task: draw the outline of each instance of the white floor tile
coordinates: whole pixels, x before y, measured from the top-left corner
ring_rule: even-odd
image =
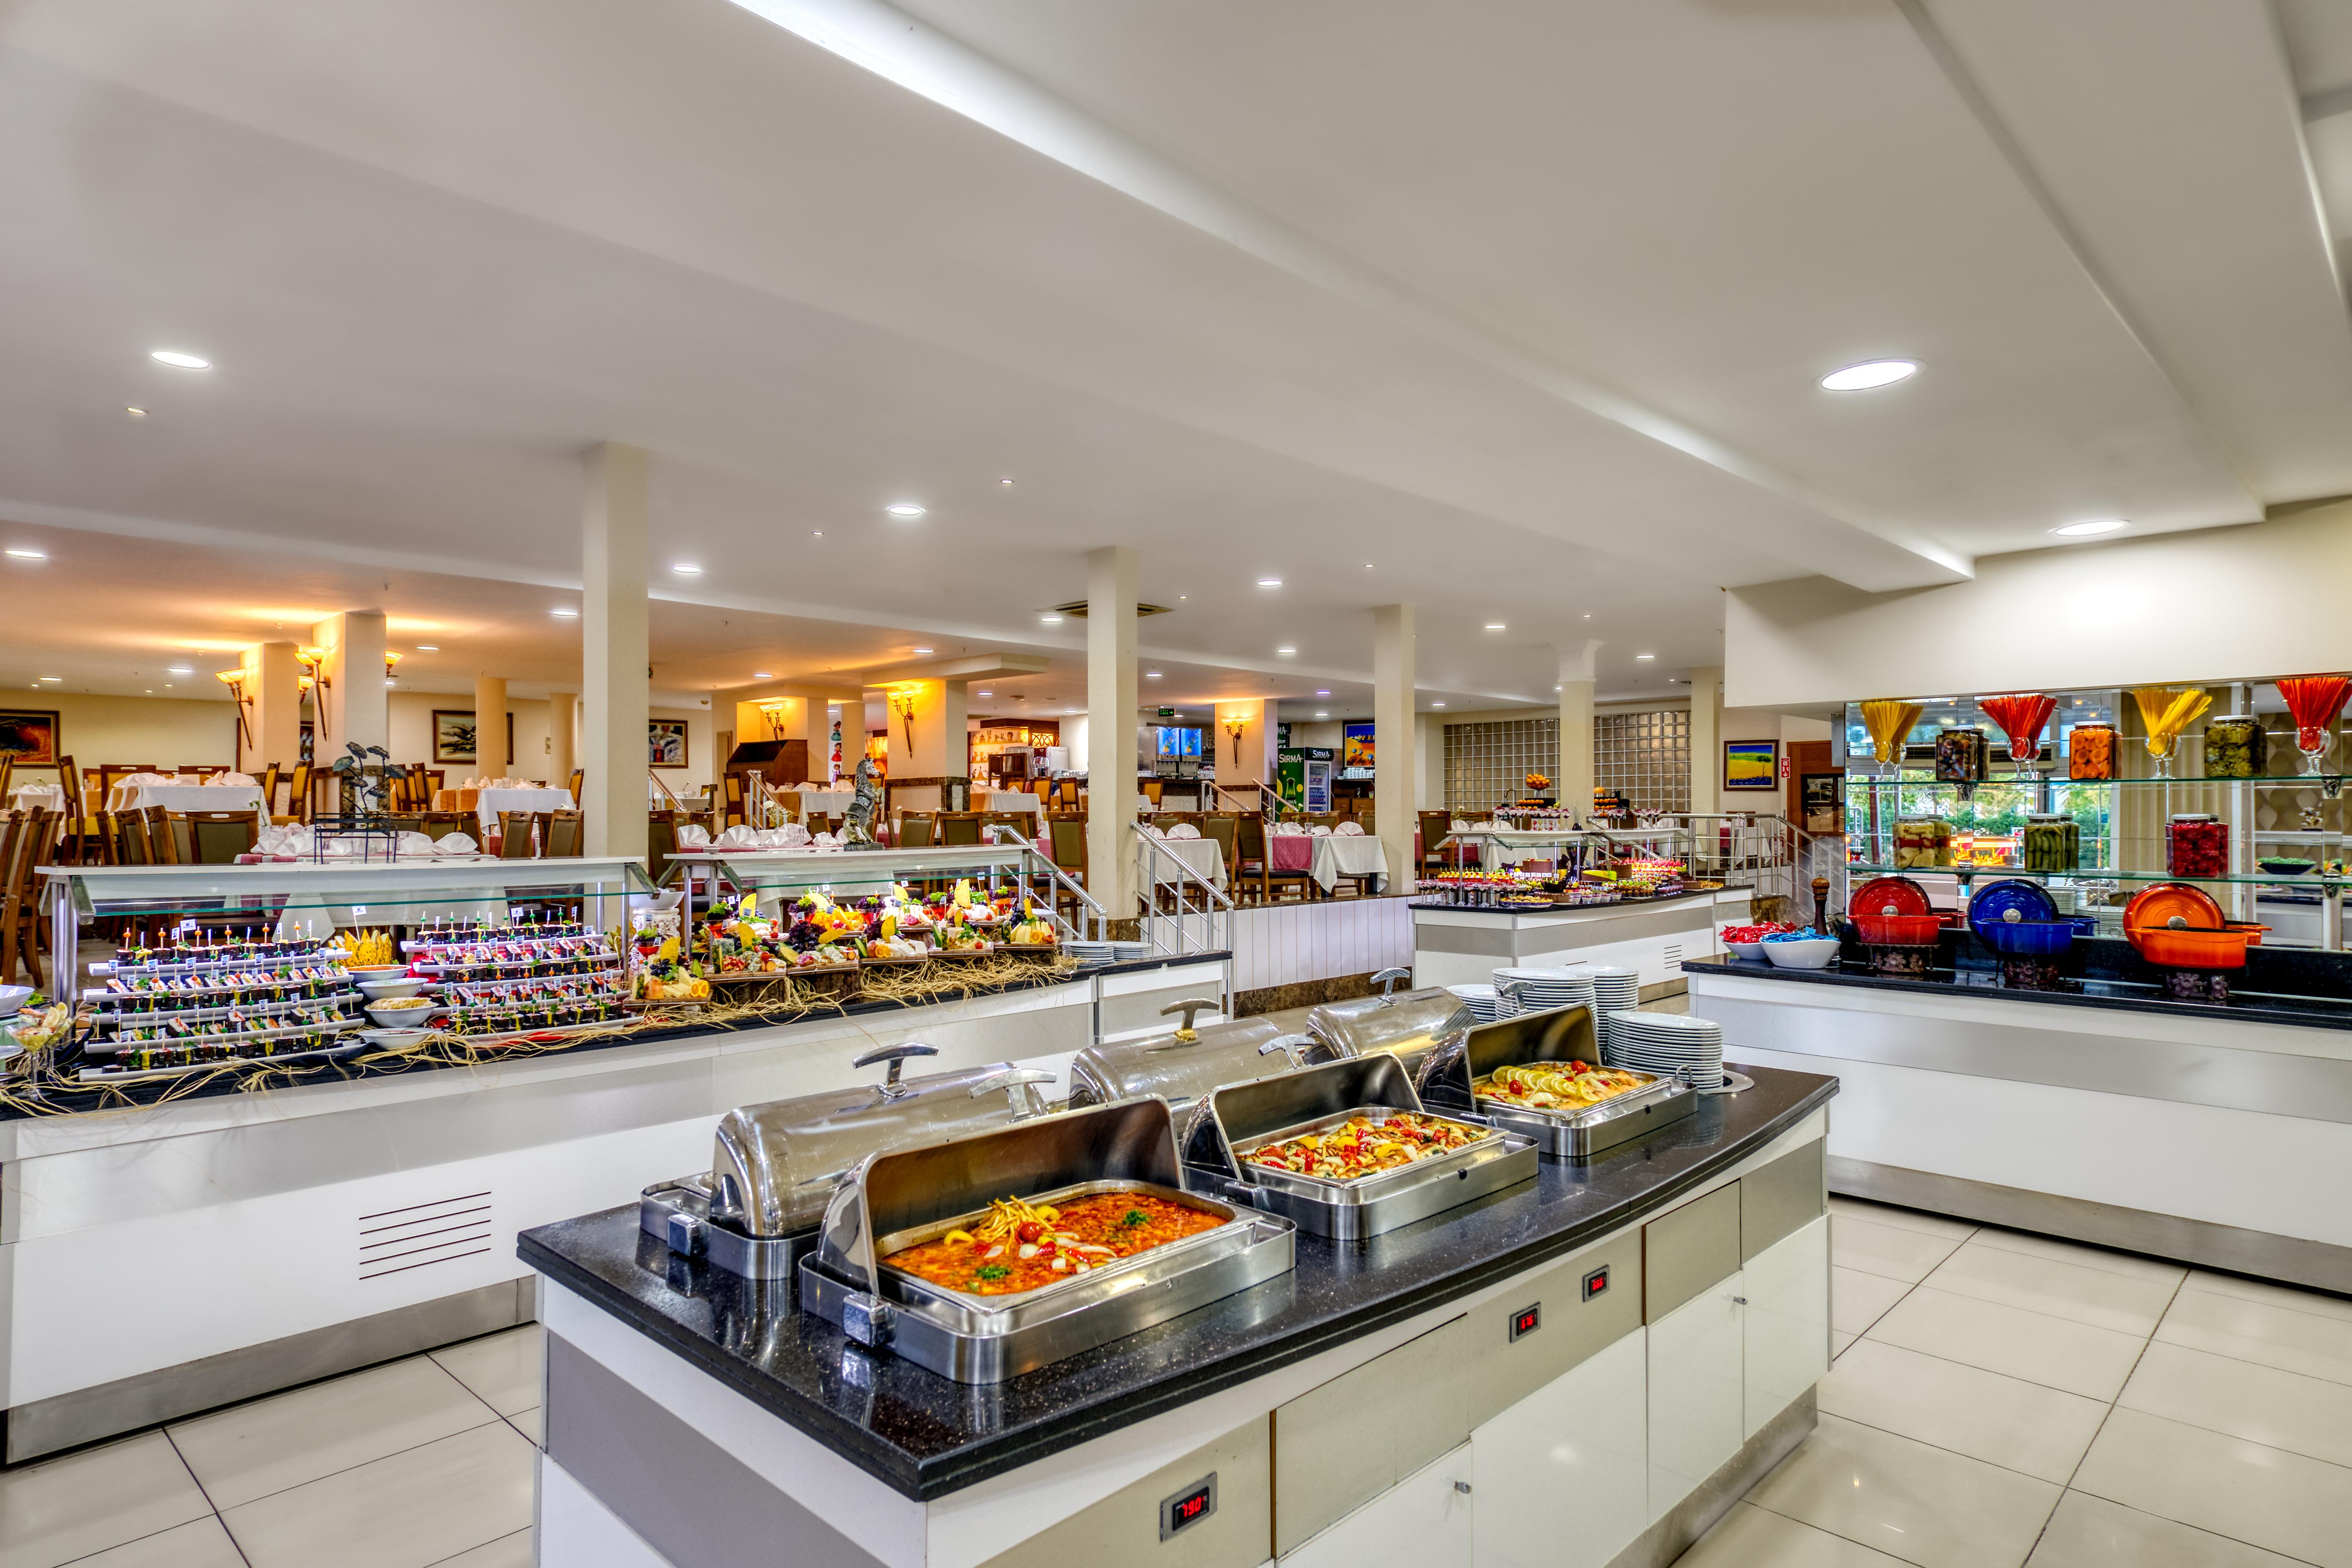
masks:
[[[2029,1568],[2299,1568],[2293,1559],[2072,1489],[2063,1496],[2029,1563]]]
[[[2352,1322],[2287,1308],[2236,1293],[2217,1293],[2185,1287],[2166,1314],[2156,1333],[2158,1342],[2173,1343],[2352,1385]]]
[[[2115,1400],[2147,1342],[2139,1337],[1923,1285],[1915,1289],[1868,1330],[1868,1338],[2105,1402]]]
[[[1934,1289],[2059,1317],[2145,1338],[2152,1331],[2175,1294],[2172,1284],[1984,1246],[1972,1239],[1959,1247],[1933,1272],[1927,1281]]]
[[[505,1418],[536,1446],[544,1439],[541,1408],[534,1406],[530,1409],[515,1413]]]
[[[2232,1297],[2352,1323],[2352,1300],[2284,1286],[2190,1269],[2184,1289]]]
[[[158,1432],[0,1473],[0,1568],[49,1568],[207,1516],[211,1511],[198,1485],[165,1436]]]
[[[1824,1414],[1813,1436],[1749,1493],[1748,1502],[1928,1568],[2020,1568],[2061,1493],[2059,1487],[2017,1472]]]
[[[432,1568],[533,1568],[535,1563],[532,1531],[527,1529],[445,1560]]]
[[[265,1496],[496,1420],[496,1414],[432,1360],[418,1355],[177,1424],[169,1432],[215,1508],[226,1510]]]
[[[2151,1343],[2118,1402],[2126,1406],[2339,1465],[2352,1467],[2352,1387],[2173,1344]]]
[[[226,1510],[224,1517],[252,1568],[310,1568],[331,1562],[338,1568],[421,1568],[528,1528],[532,1522],[534,1449],[503,1421],[487,1425]]]
[[[1743,1501],[1738,1504],[1676,1561],[1675,1568],[1901,1568],[1902,1560]]]
[[[2189,1271],[2185,1267],[2100,1247],[2028,1233],[1989,1226],[1979,1229],[1972,1239],[1979,1245],[2071,1263],[2140,1279],[2159,1279],[2178,1288]]]
[[[1964,1240],[1979,1228],[1974,1223],[1907,1208],[1832,1194],[1827,1199],[1830,1212],[1898,1228],[1905,1228],[1957,1241]]]
[[[1831,1336],[1831,1352],[1832,1359],[1842,1355],[1853,1344],[1859,1342],[1860,1336],[1833,1330]]]
[[[2120,1406],[2113,1411],[2073,1481],[2075,1489],[2328,1568],[2352,1568],[2352,1470]]]
[[[1909,1283],[1918,1283],[1961,1244],[1958,1237],[1933,1235],[1914,1229],[1899,1227],[1843,1214],[1832,1215],[1832,1256],[1835,1265]]]
[[[502,1415],[541,1405],[543,1330],[535,1321],[498,1334],[433,1351],[430,1355],[453,1375]]]
[[[218,1518],[209,1514],[203,1519],[75,1561],[70,1568],[245,1568],[245,1563]]]
[[[1833,1265],[1832,1272],[1832,1321],[1833,1328],[1855,1335],[1864,1332],[1913,1287],[1896,1279]]]
[[[2105,1403],[1865,1338],[1840,1359],[1817,1387],[1821,1411],[2063,1485],[2084,1452],[2108,1410]]]

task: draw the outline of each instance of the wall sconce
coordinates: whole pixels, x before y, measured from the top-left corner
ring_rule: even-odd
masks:
[[[895,689],[889,694],[890,708],[902,721],[910,757],[914,749],[913,722],[920,687],[908,687]]]
[[[384,657],[385,676],[388,683],[395,677],[397,666],[404,656],[397,651],[386,650]]]
[[[770,739],[776,739],[784,725],[786,714],[789,710],[788,703],[782,699],[759,701],[756,705],[757,710],[762,716],[768,727]]]
[[[304,672],[298,681],[298,690],[308,692],[315,686],[319,694],[315,720],[318,742],[322,743],[328,739],[328,706],[326,699],[332,687],[326,668],[329,653],[325,648],[306,646],[297,649],[297,656]]]
[[[1240,742],[1245,731],[1247,721],[1244,715],[1234,714],[1226,716],[1223,721],[1225,730],[1233,743],[1234,763],[1237,769],[1240,762]]]
[[[247,710],[253,700],[245,689],[246,672],[242,668],[215,673],[216,678],[229,688],[237,710],[239,761],[243,761],[243,752],[252,747],[251,734],[247,721]]]

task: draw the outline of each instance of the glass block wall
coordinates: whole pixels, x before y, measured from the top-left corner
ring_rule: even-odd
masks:
[[[1533,771],[1557,779],[1559,755],[1558,718],[1445,725],[1444,731],[1445,809],[1454,813],[1483,813],[1525,795],[1525,775]],[[1685,710],[1599,715],[1594,723],[1595,785],[1620,791],[1638,807],[1668,811],[1689,809],[1689,714]]]
[[[1675,812],[1689,810],[1690,748],[1690,716],[1687,710],[1664,710],[1600,715],[1595,718],[1595,787],[1619,791],[1638,808]]]

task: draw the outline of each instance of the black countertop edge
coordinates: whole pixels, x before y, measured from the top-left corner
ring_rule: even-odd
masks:
[[[1607,910],[1631,912],[1675,907],[1701,900],[1712,901],[1725,893],[1746,893],[1753,897],[1753,889],[1727,887],[1659,898],[1622,900],[1613,904],[1576,905],[1538,908],[1510,909],[1453,904],[1442,901],[1416,900],[1409,904],[1410,909],[1500,916],[1542,916]]]
[[[2240,993],[2225,1003],[2179,1001],[2162,997],[2121,996],[2010,988],[2000,985],[1994,974],[1971,969],[1957,972],[1985,978],[1965,985],[1953,980],[1907,979],[1840,970],[1803,970],[1726,955],[1687,959],[1683,965],[1685,973],[1700,971],[1743,978],[1929,995],[2128,1012],[2198,1020],[2241,1022],[2352,1031],[2352,1001],[2315,997],[2305,1002],[2272,995],[2252,999]]]
[[[983,1431],[958,1417],[991,1397],[884,1355],[872,1360],[865,1393],[850,1397],[837,1370],[845,1357],[864,1357],[827,1323],[800,1315],[776,1283],[763,1305],[737,1308],[736,1332],[756,1322],[767,1365],[715,1338],[719,1302],[754,1289],[700,1264],[667,1263],[659,1244],[639,1233],[635,1207],[622,1207],[520,1234],[520,1258],[916,1501],[929,1501],[1418,1316],[1576,1250],[1655,1211],[1751,1155],[1826,1103],[1839,1089],[1834,1078],[1760,1068],[1748,1069],[1763,1092],[1744,1115],[1738,1096],[1703,1101],[1700,1114],[1581,1167],[1545,1163],[1537,1181],[1367,1243],[1339,1244],[1299,1234],[1295,1273],[1000,1386],[1003,1400],[1034,1407]],[[1470,1255],[1422,1273],[1408,1249],[1438,1252],[1449,1242]],[[1593,1207],[1574,1201],[1598,1177],[1631,1189]],[[1513,1235],[1554,1205],[1578,1211],[1530,1236]],[[906,1441],[877,1429],[877,1407],[887,1405],[889,1419],[905,1423]],[[1298,1302],[1308,1292],[1350,1298],[1319,1311]],[[1671,1169],[1646,1181],[1641,1173],[1660,1152]],[[1368,1268],[1363,1259],[1393,1241],[1394,1258]],[[864,1399],[864,1421],[835,1404]],[[661,1270],[686,1268],[688,1291]]]
[[[604,1051],[831,1020],[959,1003],[1108,976],[1230,959],[1229,950],[1180,955],[1166,955],[1088,965],[1066,972],[1050,972],[993,990],[928,1003],[872,999],[794,1016],[721,1021],[688,1021],[667,1027],[644,1029],[611,1038],[590,1039],[551,1055],[573,1057]],[[167,1098],[178,1102],[245,1093],[244,1075],[221,1075],[191,1090],[176,1076],[48,1089],[52,1101],[77,1114],[154,1104]],[[290,1082],[278,1078],[269,1083],[268,1092],[280,1093],[315,1086],[497,1064],[499,1058],[492,1053],[474,1063],[425,1058],[368,1067],[334,1062],[313,1064]],[[0,1103],[0,1121],[48,1119],[42,1113]],[[541,1058],[527,1052],[511,1058],[518,1061]]]

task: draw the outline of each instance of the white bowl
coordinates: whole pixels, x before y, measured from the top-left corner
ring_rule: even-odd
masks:
[[[394,1028],[387,1027],[361,1031],[362,1037],[371,1044],[380,1047],[397,1050],[411,1048],[429,1038],[432,1034],[432,1030],[420,1028]]]
[[[395,979],[362,980],[357,987],[372,1000],[404,998],[420,994],[432,982],[425,977],[408,976]]]
[[[1767,962],[1767,946],[1762,942],[1746,942],[1727,941],[1725,944],[1729,951],[1738,958],[1752,962]]]
[[[35,987],[16,984],[0,985],[0,1018],[13,1018],[35,992]]]
[[[1764,942],[1759,944],[1769,961],[1777,966],[1818,970],[1827,969],[1835,963],[1840,945],[1839,940],[1831,936],[1816,939]]]
[[[433,1012],[430,1005],[415,1008],[386,1008],[379,1005],[371,1005],[365,1009],[370,1018],[382,1027],[404,1030],[421,1027]]]

